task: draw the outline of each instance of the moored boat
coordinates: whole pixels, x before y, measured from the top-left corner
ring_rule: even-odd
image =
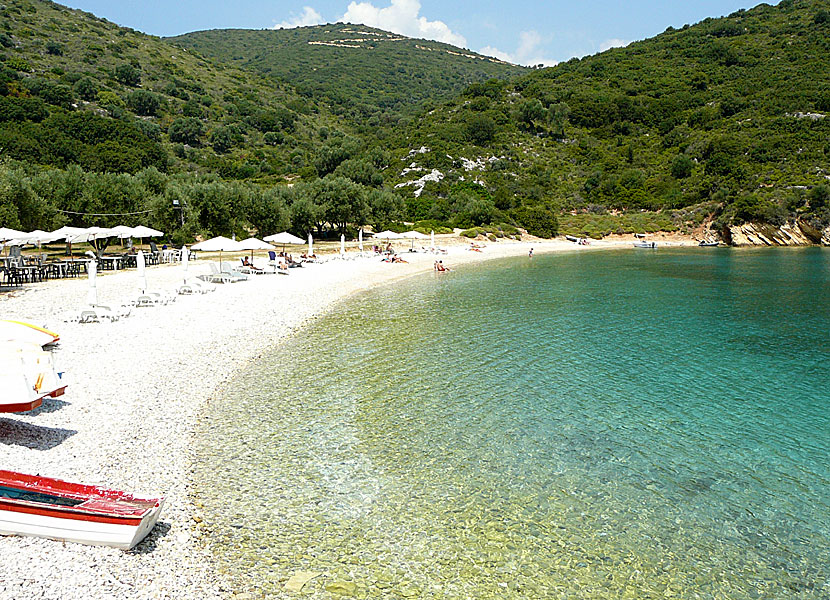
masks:
[[[719,246],[719,242],[715,241],[700,241],[698,245],[700,247],[715,247]]]
[[[103,545],[127,550],[135,546],[152,530],[158,519],[164,503],[164,498],[142,498],[124,492],[33,475],[0,470],[0,535],[25,535],[93,545]]]
[[[634,243],[634,247],[639,248],[656,248],[656,242],[638,241]]]

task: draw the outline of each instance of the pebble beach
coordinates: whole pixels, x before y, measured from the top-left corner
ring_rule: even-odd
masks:
[[[236,592],[211,568],[211,555],[199,538],[204,519],[190,498],[192,462],[191,443],[201,407],[236,373],[325,312],[350,295],[430,270],[438,257],[450,268],[477,261],[538,253],[631,247],[631,239],[579,246],[567,241],[500,242],[488,244],[481,252],[469,251],[469,244],[449,245],[446,255],[406,252],[407,244],[397,248],[408,263],[386,263],[375,257],[350,260],[333,259],[291,270],[289,275],[251,275],[247,281],[217,286],[212,293],[182,296],[168,305],[132,309],[131,316],[112,322],[82,324],[65,320],[83,306],[88,288],[86,277],[40,283],[0,295],[0,318],[23,320],[57,331],[62,339],[53,354],[59,371],[65,371],[69,383],[65,396],[46,400],[35,412],[0,415],[0,468],[124,490],[139,495],[167,498],[159,523],[148,538],[130,552],[34,538],[0,537],[0,599],[233,598]],[[98,275],[99,304],[117,305],[138,295],[135,270]],[[183,280],[179,265],[148,267],[147,278],[152,291],[173,291]],[[208,273],[207,261],[202,257],[190,264],[191,276]]]

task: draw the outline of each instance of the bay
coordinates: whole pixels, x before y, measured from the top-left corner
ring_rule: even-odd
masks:
[[[204,505],[210,541],[219,562],[242,588],[275,594],[295,571],[322,572],[303,592],[313,597],[331,597],[325,586],[354,581],[358,597],[825,598],[830,594],[830,393],[830,251],[813,249],[704,249],[589,252],[505,260],[414,278],[350,299],[240,375],[204,413],[194,468],[197,500]]]

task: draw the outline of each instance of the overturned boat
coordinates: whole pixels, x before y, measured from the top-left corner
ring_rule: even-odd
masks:
[[[25,535],[92,545],[103,545],[127,550],[132,548],[147,536],[157,522],[164,503],[164,498],[141,498],[124,492],[33,475],[0,470],[0,535]]]

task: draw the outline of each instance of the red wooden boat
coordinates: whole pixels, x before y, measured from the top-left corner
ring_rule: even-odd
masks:
[[[124,549],[131,549],[150,532],[158,520],[164,502],[164,498],[140,498],[124,492],[33,475],[0,470],[0,535],[26,535],[94,545],[104,545]]]

